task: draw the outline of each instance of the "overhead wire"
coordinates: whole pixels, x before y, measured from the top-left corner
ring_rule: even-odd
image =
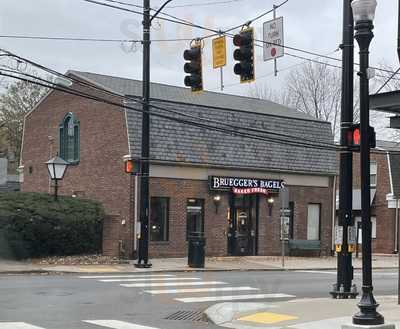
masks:
[[[296,136],[287,135],[249,127],[244,127],[233,125],[228,124],[231,128],[245,130],[269,135],[273,135],[288,138],[298,140],[303,138]],[[153,104],[150,104],[151,107],[159,110],[171,113],[177,115],[191,118],[197,120],[207,121],[208,122],[218,124],[222,124],[218,121],[205,118],[200,118],[196,116],[192,116],[176,111],[168,109],[162,108]],[[102,88],[98,88],[92,84],[84,83],[78,79],[73,79],[69,76],[66,76],[60,73],[53,70],[49,69],[48,73],[57,73],[57,75],[68,79],[75,80],[79,83],[89,87],[94,88],[111,95],[124,98],[124,97],[118,94],[109,91]],[[297,141],[292,141],[276,139],[269,138],[267,139],[273,141],[278,142],[283,142],[289,145],[300,146],[304,146],[306,143],[297,143]],[[315,143],[313,140],[303,139],[304,140],[309,143],[314,143],[306,145],[316,147],[318,148],[322,146],[324,143]],[[137,103],[143,104],[143,102],[136,99],[133,101]],[[329,143],[325,143],[327,146],[331,147],[333,145]],[[126,97],[126,99],[132,101],[132,97]],[[43,69],[43,66],[39,64],[39,68]],[[88,94],[84,95],[92,97],[92,95]],[[234,133],[238,131],[236,131],[228,131]],[[23,58],[19,57],[20,61]],[[253,135],[255,136],[260,137],[259,135]],[[30,60],[28,63],[31,64]],[[226,126],[225,122],[223,125]],[[47,81],[49,83],[53,82]],[[30,76],[31,78],[34,76]]]
[[[170,116],[152,111],[149,115],[180,123],[210,130],[218,131],[230,135],[238,136],[278,144],[288,145],[296,147],[326,150],[328,149],[333,150],[337,150],[337,147],[331,144],[330,147],[323,145],[315,145],[297,142],[296,141],[284,140],[276,138],[272,138],[258,135],[232,130],[217,126],[213,126],[197,122]],[[27,79],[22,77],[4,73],[0,69],[0,75],[39,85],[43,87],[52,89],[88,99],[122,108],[131,110],[142,113],[143,110],[128,105],[115,102],[96,96],[74,90],[70,88],[64,87],[49,81],[45,82],[39,82],[35,80],[41,81],[44,79],[35,77],[34,80]],[[149,106],[156,109],[165,110],[165,109],[154,105],[150,103]],[[128,100],[139,103],[140,102],[131,98]]]

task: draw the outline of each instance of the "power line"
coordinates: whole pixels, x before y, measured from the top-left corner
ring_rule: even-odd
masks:
[[[168,6],[165,8],[171,9],[189,7],[194,7],[209,6],[225,4],[239,2],[247,1],[245,0],[226,0],[224,1],[218,1],[208,2],[193,4],[186,4],[180,5]]]
[[[282,142],[285,144],[297,146],[311,146],[319,148],[325,143],[320,143],[316,144],[314,141],[303,139],[309,142],[314,142],[313,144],[307,143],[309,144],[297,142],[297,140],[302,139],[298,137],[289,135],[275,133],[264,130],[259,130],[251,128],[232,125],[230,125],[232,128],[245,130],[247,131],[251,130],[255,132],[260,133],[279,136],[294,139],[289,141],[269,137],[268,139],[269,141]],[[51,69],[49,69],[39,64],[34,65],[46,71],[46,72],[58,75],[67,79],[74,80],[78,83],[101,91],[114,96],[125,98],[124,96],[103,89],[98,87],[91,84],[85,83],[78,79],[71,79],[71,78]],[[197,120],[201,120],[221,125],[219,121],[204,118],[200,118],[196,116],[192,116],[176,111],[159,107],[152,104],[149,105],[156,109],[172,113],[176,115],[189,117]],[[25,60],[32,65],[37,64],[21,57],[8,52],[12,56],[17,58],[20,60]],[[143,102],[135,99],[134,102],[138,103],[143,104]],[[260,135],[250,135],[250,137],[254,136],[258,138]],[[92,95],[88,94],[83,94],[86,96],[93,97]],[[325,144],[331,148],[332,144]],[[230,133],[235,133],[235,130],[231,130]],[[52,81],[46,81],[49,83],[54,84]],[[132,98],[127,98],[125,99],[132,100]],[[21,74],[29,75],[21,72]],[[30,77],[37,78],[31,75]],[[108,102],[108,100],[102,99],[103,100]],[[76,90],[70,89],[76,92]],[[111,104],[115,106],[115,103]],[[227,124],[223,124],[225,126]]]
[[[316,149],[333,150],[337,150],[336,146],[329,144],[329,148],[328,146],[313,144],[301,143],[294,140],[285,140],[277,138],[266,137],[254,134],[228,129],[221,127],[204,124],[197,122],[166,115],[152,111],[150,115],[172,121],[197,127],[221,132],[229,135],[233,135],[257,140],[266,141],[277,144],[290,145],[290,146]],[[0,71],[0,75],[3,76],[16,79],[29,83],[33,83],[43,87],[52,89],[84,98],[126,109],[127,109],[142,113],[143,110],[108,100],[103,98],[78,91],[67,87],[63,87],[50,81],[44,80],[47,82],[40,82],[9,74],[4,73]],[[161,110],[165,110],[165,109],[149,103],[150,107]],[[129,98],[132,102],[140,103],[140,101]],[[43,79],[33,76],[33,79],[43,81]],[[23,73],[28,76],[32,76],[31,75]],[[197,121],[200,118],[196,117]]]
[[[376,92],[375,95],[379,93],[390,81],[392,79],[393,79],[396,74],[400,71],[400,66],[384,83]],[[397,81],[399,81],[398,79]]]
[[[73,41],[94,42],[110,42],[114,43],[129,42],[141,42],[141,40],[127,39],[115,39],[93,38],[84,38],[78,37],[80,38],[70,37],[60,37],[38,36],[16,35],[0,35],[0,38],[25,39],[38,40],[65,41]]]

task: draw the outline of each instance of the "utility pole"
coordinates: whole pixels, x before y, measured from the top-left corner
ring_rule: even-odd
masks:
[[[351,293],[353,276],[352,255],[349,251],[348,244],[348,233],[349,227],[353,226],[352,209],[352,204],[353,156],[352,151],[347,149],[347,133],[348,129],[353,123],[354,73],[354,23],[351,5],[352,0],[343,0],[343,44],[341,45],[343,66],[342,67],[342,92],[341,115],[341,131],[340,142],[342,149],[340,156],[339,196],[339,203],[338,224],[344,230],[336,230],[343,236],[337,237],[341,242],[341,249],[338,253],[337,268],[337,281],[331,294],[335,298],[346,298],[351,297],[355,298],[355,292]]]
[[[143,58],[143,76],[142,80],[143,90],[143,97],[142,130],[141,153],[140,191],[140,208],[139,212],[140,224],[140,234],[138,256],[138,263],[134,266],[148,268],[152,266],[149,262],[149,214],[150,210],[149,203],[149,183],[150,165],[149,161],[150,157],[150,108],[149,104],[150,96],[150,47],[151,43],[150,36],[150,30],[152,21],[162,10],[162,9],[173,0],[168,0],[157,10],[153,16],[150,15],[150,0],[143,0]]]
[[[142,79],[143,91],[142,136],[141,147],[141,161],[140,184],[140,208],[139,212],[140,224],[140,232],[138,262],[135,266],[138,267],[151,267],[148,261],[149,245],[149,174],[150,168],[149,164],[150,150],[150,115],[149,111],[150,85],[150,29],[151,25],[150,16],[150,0],[143,0],[143,6],[144,10],[143,17],[143,77]]]

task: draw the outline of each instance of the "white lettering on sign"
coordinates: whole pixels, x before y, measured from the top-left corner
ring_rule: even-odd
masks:
[[[281,45],[284,46],[284,39],[283,20],[283,16],[278,18],[264,23],[263,29],[264,55],[264,61],[275,59],[284,56],[284,47],[279,46]]]

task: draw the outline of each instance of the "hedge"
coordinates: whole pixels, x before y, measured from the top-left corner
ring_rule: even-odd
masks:
[[[53,196],[46,194],[13,192],[11,193],[0,193],[0,258],[11,259],[22,259],[49,256],[66,256],[101,252],[104,211],[100,204],[93,201],[61,196],[55,201]]]

